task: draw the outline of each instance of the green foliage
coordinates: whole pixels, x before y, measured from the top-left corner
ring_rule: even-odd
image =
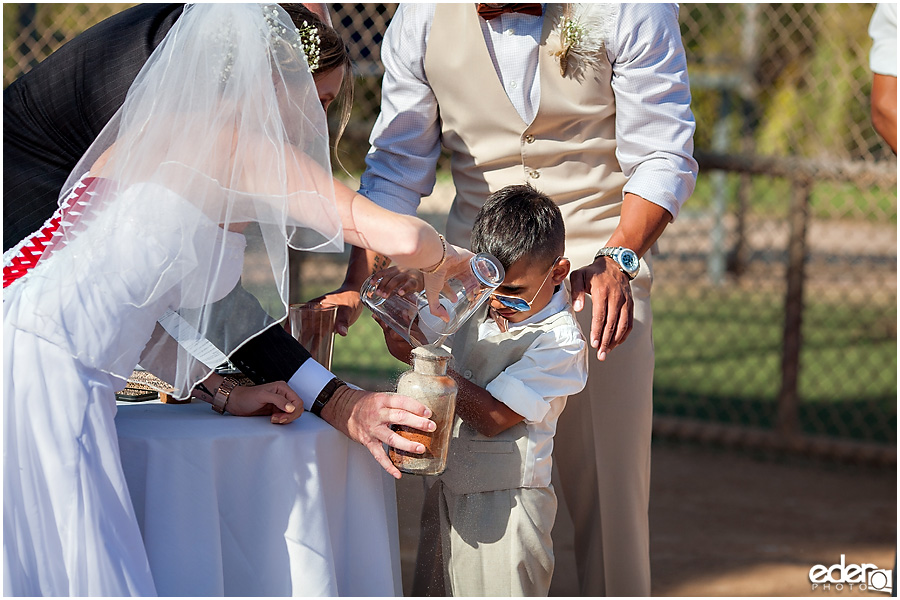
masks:
[[[695,143],[698,148],[711,148],[711,130],[721,116],[715,96],[734,95],[734,113],[743,113],[755,144],[754,153],[760,155],[822,157],[837,159],[870,159],[874,156],[884,156],[883,147],[871,127],[868,101],[872,75],[868,68],[868,51],[871,45],[867,30],[873,8],[871,4],[826,4],[755,4],[757,33],[750,41],[753,50],[747,55],[742,37],[746,32],[746,20],[753,12],[746,5],[724,4],[715,8],[707,4],[685,5],[681,14],[682,28],[692,81],[692,105],[698,125]],[[724,88],[727,73],[740,77],[748,64],[754,71],[743,76],[750,87]],[[732,127],[731,151],[740,151],[740,127]],[[737,96],[746,92],[747,105],[742,108]]]

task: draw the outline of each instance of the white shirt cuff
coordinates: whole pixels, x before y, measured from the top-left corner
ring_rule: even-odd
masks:
[[[309,411],[318,395],[328,382],[336,376],[310,357],[301,365],[288,382],[289,387],[296,392],[303,402],[304,410]]]
[[[502,371],[498,376],[489,383],[485,388],[493,397],[505,404],[512,410],[523,417],[525,423],[537,423],[542,421],[550,410],[550,404],[546,399],[516,377],[511,376]]]

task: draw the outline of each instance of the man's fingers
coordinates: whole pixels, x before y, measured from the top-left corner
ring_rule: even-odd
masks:
[[[607,317],[607,303],[605,297],[594,297],[595,295],[600,296],[597,292],[592,297],[592,313],[590,337],[591,348],[600,348],[602,345]]]
[[[573,308],[576,312],[580,312],[584,308],[585,300],[585,288],[583,270],[577,269],[570,274],[571,291],[573,304]]]
[[[354,310],[347,306],[339,306],[337,311],[334,328],[335,332],[342,336],[346,336],[348,332],[349,327],[352,323]]]
[[[367,448],[375,459],[384,470],[396,479],[401,479],[401,473],[391,461],[385,452],[383,446],[375,440],[366,445]]]
[[[400,409],[402,412],[411,413],[427,419],[432,416],[432,411],[427,407],[418,401],[405,395],[391,393],[387,395],[384,405],[391,409]],[[389,422],[400,424],[410,424],[408,423],[401,423],[397,421],[391,421]]]
[[[248,388],[251,393],[257,394],[257,402],[261,407],[272,405],[271,422],[277,424],[286,424],[299,418],[303,411],[303,403],[297,394],[284,382],[279,381]]]
[[[633,328],[633,301],[630,300],[622,307],[618,321],[618,325],[615,336],[613,340],[613,348],[623,343],[627,338]]]
[[[387,430],[390,432],[386,437],[384,443],[391,447],[401,451],[417,454],[422,454],[425,450],[424,444],[420,441],[414,439],[412,440],[399,433],[392,430]],[[406,435],[416,435],[412,432]]]

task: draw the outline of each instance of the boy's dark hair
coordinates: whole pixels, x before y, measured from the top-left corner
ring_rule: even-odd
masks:
[[[528,185],[510,185],[491,194],[476,216],[471,237],[471,247],[474,252],[486,252],[497,258],[506,269],[523,257],[548,265],[565,252],[565,225],[559,208],[548,196]]]

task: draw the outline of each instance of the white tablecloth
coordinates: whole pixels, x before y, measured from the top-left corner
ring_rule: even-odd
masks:
[[[361,445],[352,442],[317,417],[306,413],[291,425],[272,425],[267,417],[217,416],[206,403],[195,402],[183,405],[167,405],[156,402],[135,404],[119,403],[116,421],[124,471],[143,536],[158,593],[165,596],[391,596],[402,595],[394,482]]]

